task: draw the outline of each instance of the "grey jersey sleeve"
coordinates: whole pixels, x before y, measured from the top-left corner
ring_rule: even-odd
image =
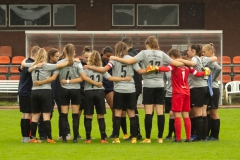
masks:
[[[31,67],[33,63],[25,63],[25,67]]]

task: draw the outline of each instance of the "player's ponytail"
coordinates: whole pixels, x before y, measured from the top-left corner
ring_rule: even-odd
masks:
[[[75,46],[74,45],[69,43],[69,45],[68,43],[65,47],[66,55],[68,56],[69,66],[72,66],[73,65],[73,61],[75,52]]]
[[[46,62],[47,58],[47,54],[44,48],[40,48],[38,51],[37,55],[35,59],[35,62],[31,65],[33,66],[38,64],[39,63]]]
[[[93,65],[99,67],[103,66],[102,65],[102,62],[101,57],[98,51],[94,50],[93,51],[89,56],[87,64],[92,66]]]
[[[115,54],[116,56],[121,58],[125,55],[127,54],[127,45],[123,42],[122,41],[118,42],[115,46]]]

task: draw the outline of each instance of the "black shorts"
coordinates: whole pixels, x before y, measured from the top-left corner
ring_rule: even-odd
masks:
[[[208,87],[200,87],[198,88],[192,88],[190,91],[190,99],[192,107],[203,107],[204,104],[207,104],[208,98],[209,100]]]
[[[105,95],[106,95],[114,90],[104,90]]]
[[[62,88],[61,91],[61,105],[68,105],[70,104],[70,100],[71,100],[71,104],[73,105],[77,105],[81,104],[81,100],[80,89],[70,89]]]
[[[172,99],[171,101],[172,97],[165,97],[165,101],[164,99],[165,105],[165,113],[169,113],[172,108]]]
[[[80,95],[81,99],[80,106],[79,110],[84,110],[85,106],[84,101],[85,97],[84,88],[81,88],[80,91]]]
[[[113,107],[114,109],[125,110],[127,109],[134,110],[136,109],[136,105],[137,103],[136,99],[136,95],[135,91],[134,93],[122,93],[116,92],[114,91],[113,103]]]
[[[29,96],[19,96],[19,100],[20,112],[25,113],[31,113],[31,97]]]
[[[148,88],[144,87],[143,90],[143,104],[159,104],[163,105],[164,104],[164,100],[165,94],[164,95],[164,90],[163,86],[162,88]]]
[[[32,90],[31,97],[31,105],[32,105],[31,109],[32,113],[41,113],[39,112],[46,113],[51,113],[53,111],[52,102],[52,93],[50,89],[40,89],[38,90]]]
[[[213,109],[218,109],[219,105],[220,90],[219,88],[213,88],[213,95],[214,96],[210,97],[207,107],[208,110]]]
[[[96,113],[99,114],[106,114],[106,110],[105,103],[104,94],[103,90],[99,90],[101,89],[97,90],[87,90],[83,93],[85,93],[85,99],[84,103],[85,101],[84,115],[93,115],[94,113],[94,105],[96,109]]]

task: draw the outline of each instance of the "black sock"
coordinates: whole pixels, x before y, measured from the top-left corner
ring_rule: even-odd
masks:
[[[137,128],[137,136],[141,136],[140,128],[139,117],[138,111],[139,110],[135,109],[135,115]]]
[[[21,133],[22,137],[24,137],[24,120],[26,119],[21,119],[20,123]]]
[[[203,136],[203,117],[201,116],[197,116],[199,117],[195,117],[195,128],[198,141],[199,140],[201,140]]]
[[[105,119],[103,118],[99,118],[98,120],[99,128],[101,135],[101,140],[105,140],[106,136],[105,129],[106,131]]]
[[[146,114],[145,117],[145,126],[146,138],[150,139],[151,132],[152,126],[152,114]]]
[[[126,117],[121,117],[121,126],[123,133],[123,134],[127,134],[127,130]]]
[[[220,126],[220,119],[213,119],[212,124],[212,130],[214,131],[212,135],[212,137],[216,138],[217,140],[219,138]]]
[[[31,122],[31,136],[36,138],[37,122]]]
[[[117,138],[119,137],[119,133],[121,122],[121,117],[119,117],[115,116],[114,119],[114,128],[113,133],[116,139]]]
[[[67,132],[67,114],[61,113],[61,121],[62,135],[63,140],[66,140]]]
[[[165,116],[163,115],[158,115],[158,138],[162,138],[164,129],[165,120]]]
[[[207,115],[208,119],[208,128],[207,135],[208,137],[212,134],[209,133],[213,131],[211,131],[212,125],[212,120],[210,114]]]
[[[174,132],[174,124],[175,120],[173,119],[169,119],[169,131],[167,137],[172,137],[172,133]]]
[[[45,128],[43,122],[43,115],[41,112],[38,122],[38,131],[39,137],[45,137],[46,135],[46,133],[44,129]]]
[[[136,138],[137,134],[137,123],[135,122],[137,122],[135,117],[131,117],[130,120],[130,128],[131,136]]]
[[[204,141],[207,137],[208,129],[208,117],[206,116],[204,117],[203,118],[203,135],[202,139],[204,139]]]
[[[51,124],[50,120],[46,120],[48,121],[43,121],[44,128],[46,133],[46,135],[48,139],[52,139],[52,137],[51,132],[52,132],[51,128]]]
[[[24,119],[24,137],[29,137],[30,129],[30,119]]]
[[[84,120],[84,124],[86,132],[86,139],[89,140],[90,140],[91,135],[92,123],[92,119],[90,118],[85,118]]]
[[[78,135],[79,123],[79,121],[78,114],[72,114],[73,127],[74,139],[76,140]]]
[[[191,136],[196,135],[195,122],[195,118],[190,118],[191,122]]]
[[[62,136],[62,132],[61,119],[61,114],[60,112],[58,122],[59,136]]]

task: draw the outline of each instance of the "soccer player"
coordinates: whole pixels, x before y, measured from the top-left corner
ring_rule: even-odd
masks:
[[[166,67],[160,66],[155,70],[152,71],[156,71],[165,72],[171,71],[172,93],[172,100],[171,98],[172,104],[172,112],[173,110],[175,120],[174,121],[175,134],[176,134],[175,142],[181,142],[181,119],[180,117],[182,113],[182,115],[184,120],[184,124],[186,133],[186,138],[185,142],[189,142],[192,140],[190,139],[191,133],[191,124],[189,116],[190,106],[190,91],[188,83],[188,77],[189,73],[191,73],[195,76],[200,76],[202,77],[206,74],[203,72],[198,72],[192,68],[186,67],[187,66],[177,67],[171,65]],[[176,49],[171,49],[168,53],[169,56],[173,59],[180,59],[181,57],[180,52]],[[148,66],[147,71],[151,71],[152,70],[151,66],[150,69]]]
[[[164,92],[163,73],[159,72],[155,72],[157,73],[151,73],[143,75],[143,101],[145,112],[145,125],[146,139],[143,140],[142,143],[151,143],[150,134],[151,136],[152,122],[152,115],[154,107],[156,105],[156,109],[158,118],[158,143],[163,143],[162,137],[164,128],[164,124],[165,120],[163,112],[164,94]],[[166,65],[171,64],[175,66],[180,66],[184,65],[183,63],[176,61],[173,60],[167,55],[162,51],[160,51],[160,50],[157,39],[155,37],[151,36],[146,39],[145,43],[147,50],[143,50],[135,56],[131,58],[127,59],[112,56],[110,59],[115,60],[122,63],[129,64],[133,64],[141,62],[143,68],[145,69],[149,64],[158,66],[159,65]]]
[[[218,104],[220,96],[220,92],[217,78],[219,75],[221,71],[221,67],[218,65],[216,61],[214,62],[208,63],[207,66],[208,67],[210,68],[212,75],[212,86],[213,94],[210,99],[207,107],[209,114],[208,113],[209,119],[208,118],[209,126],[209,131],[207,132],[211,131],[211,134],[208,133],[209,139],[210,140],[219,140],[220,122],[220,120],[218,112]],[[213,57],[215,52],[214,45],[211,43],[206,45],[203,48],[203,56],[209,57]]]
[[[40,113],[43,113],[43,119],[44,129],[46,133],[47,137],[47,143],[55,143],[55,142],[52,138],[51,132],[52,132],[51,128],[51,124],[50,117],[52,110],[53,112],[52,102],[51,83],[46,83],[46,84],[39,86],[33,86],[31,96],[32,112],[31,133],[33,137],[34,138],[29,141],[31,143],[39,143],[42,141],[37,140],[36,137],[37,124],[39,119]],[[60,68],[64,67],[68,65],[68,62],[67,62],[60,64],[53,64],[45,63],[47,60],[47,55],[46,51],[42,48],[38,50],[38,54],[34,63],[30,64],[24,62],[22,66],[32,66],[27,71],[31,72],[32,80],[33,82],[37,80],[43,80],[49,78],[51,75],[51,71]],[[40,63],[44,63],[42,67],[38,67],[37,65],[42,64]]]
[[[209,100],[209,93],[207,80],[202,77],[196,77],[190,74],[191,80],[190,86],[191,88],[190,92],[191,102],[193,107],[193,111],[195,119],[195,127],[197,138],[192,141],[200,141],[202,140],[206,141],[207,135],[208,126],[207,109],[207,104]],[[215,57],[202,57],[202,46],[197,44],[193,44],[188,47],[188,54],[191,59],[191,61],[181,59],[179,60],[189,66],[191,66],[198,71],[202,70],[203,67],[204,69],[203,60],[205,64],[216,61],[218,59],[214,56]]]
[[[138,98],[139,96],[142,92],[142,75],[138,74],[135,70],[134,72],[134,76],[133,77],[135,84],[136,92],[135,90],[136,96],[136,101],[138,101]],[[129,55],[132,57],[136,56],[139,52],[139,50],[135,49],[133,46],[133,42],[131,37],[126,37],[122,39],[122,43],[123,42],[127,45],[128,49],[127,48],[128,52],[128,56]],[[136,108],[135,112],[135,116],[137,123],[136,121],[137,125],[137,139],[140,140],[142,139],[142,136],[140,132],[140,129],[139,116],[137,108]],[[132,136],[131,136],[126,140],[131,140]],[[123,124],[125,123],[122,123],[123,119],[123,118],[122,116],[121,122],[121,124]],[[126,122],[126,118],[125,116],[125,120]]]
[[[20,122],[22,137],[22,142],[29,142],[30,138],[29,135],[30,131],[30,127],[31,109],[31,96],[32,80],[31,73],[28,72],[28,67],[22,68],[22,66],[19,67],[20,75],[20,79],[18,89],[19,100],[20,112],[22,112],[21,122]],[[26,60],[26,63],[33,63],[37,55],[39,49],[41,49],[37,46],[34,46],[31,51],[31,57],[30,57]]]
[[[135,88],[134,81],[131,77],[131,81],[127,82],[123,81],[118,82],[114,82],[114,92],[113,107],[115,112],[114,121],[114,134],[115,138],[113,142],[111,143],[120,143],[119,137],[119,133],[121,122],[122,109],[127,108],[127,112],[130,119],[130,128],[132,136],[131,143],[136,143],[137,141],[136,137],[137,135],[135,112],[136,107],[136,103]],[[112,60],[103,68],[99,68],[92,66],[88,67],[89,69],[100,72],[104,73],[105,72],[112,68],[112,72],[113,76],[118,77],[124,77],[128,76],[133,77],[134,74],[133,69],[137,71],[138,73],[143,74],[147,71],[140,69],[140,68],[137,64],[133,65],[126,65]],[[115,46],[115,53],[117,57],[120,57],[124,59],[128,59],[131,58],[127,53],[127,47],[125,43],[123,42],[118,42]]]

